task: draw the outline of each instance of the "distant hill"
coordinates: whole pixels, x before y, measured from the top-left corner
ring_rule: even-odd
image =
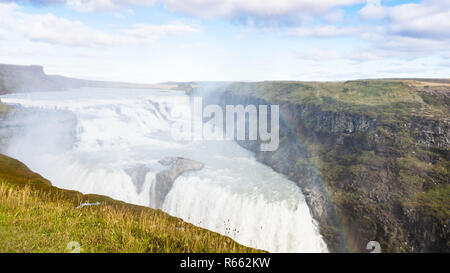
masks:
[[[189,89],[189,86],[176,83],[152,84],[141,84],[122,82],[99,81],[78,79],[55,75],[47,75],[44,71],[44,67],[35,65],[28,66],[4,64],[0,64],[0,94],[23,92],[56,91],[63,91],[71,88],[90,87],[124,88],[145,88],[168,89],[176,89],[180,90]]]

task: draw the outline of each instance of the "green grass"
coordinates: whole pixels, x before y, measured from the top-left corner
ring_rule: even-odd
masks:
[[[345,103],[375,106],[398,102],[422,102],[421,97],[411,90],[406,84],[396,81],[370,80],[364,81],[330,82],[268,82],[246,83],[237,83],[230,86],[231,90],[242,92],[249,92],[254,95],[260,93],[263,97],[285,101],[296,101],[299,103],[310,103],[321,104],[326,102],[327,98],[333,100]]]
[[[444,185],[440,185],[426,192],[416,194],[416,206],[426,211],[426,215],[431,215],[438,219],[444,221],[448,221],[450,218],[450,184],[446,184]]]
[[[315,105],[319,106],[324,110],[338,112],[344,111],[349,113],[362,114],[374,117],[381,115],[389,115],[394,114],[400,116],[407,116],[422,113],[427,104],[419,94],[411,87],[405,83],[400,81],[376,80],[356,80],[358,81],[336,82],[303,82],[281,81],[265,82],[243,83],[233,83],[228,88],[228,92],[234,95],[241,96],[253,96],[262,98],[272,103],[278,102],[279,103],[287,102],[305,105]],[[435,111],[437,115],[442,114],[440,111]]]
[[[94,195],[84,195],[78,192],[65,190],[54,187],[47,180],[32,172],[24,165],[18,161],[0,154],[0,252],[70,252],[66,249],[68,242],[75,241],[81,245],[81,252],[217,252],[260,252],[257,250],[242,246],[229,238],[201,228],[196,227],[179,219],[168,215],[162,211],[128,204],[104,196]],[[100,205],[75,209],[81,202],[94,202],[101,201]]]
[[[425,161],[409,154],[408,156],[396,159],[399,170],[398,180],[407,189],[412,192],[412,197],[408,200],[404,200],[405,205],[425,212],[425,215],[430,215],[442,221],[447,221],[450,217],[450,187],[448,174],[450,169],[450,163],[448,160],[440,159],[433,163]]]

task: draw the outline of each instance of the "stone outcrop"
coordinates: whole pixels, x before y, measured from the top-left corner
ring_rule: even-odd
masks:
[[[154,196],[151,196],[152,207],[157,208],[161,208],[165,198],[171,189],[174,182],[179,176],[185,172],[190,171],[196,171],[201,170],[204,166],[204,164],[200,162],[180,157],[166,157],[158,161],[161,164],[170,167],[156,174],[156,179],[154,185]]]

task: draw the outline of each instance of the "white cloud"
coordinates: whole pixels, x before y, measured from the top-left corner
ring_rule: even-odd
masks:
[[[357,51],[353,52],[348,56],[347,57],[348,59],[353,61],[360,62],[370,61],[384,59],[386,56],[379,54],[381,52],[376,52],[373,50],[368,51],[362,50],[361,51]]]
[[[68,6],[79,11],[90,11],[102,9],[111,9],[116,8],[115,4],[110,0],[98,0],[94,1],[86,0],[67,0],[67,6]]]
[[[121,8],[132,5],[145,6],[151,6],[155,4],[157,0],[66,0],[67,6],[76,10],[86,12],[98,10],[111,10]]]
[[[380,0],[367,0],[367,5],[358,12],[365,19],[386,19],[385,31],[388,34],[409,37],[440,40],[450,38],[450,1],[430,0],[425,0],[419,3],[411,3],[388,7],[382,6]]]
[[[330,9],[341,6],[351,5],[357,3],[364,2],[360,0],[280,0],[276,1],[270,0],[249,0],[245,1],[233,0],[205,0],[201,1],[195,0],[163,0],[162,2],[170,9],[207,18],[216,17],[222,17],[229,18],[238,17],[243,14],[263,18],[277,17],[285,15],[315,15],[322,14]]]
[[[304,51],[300,51],[296,54],[299,59],[305,60],[322,61],[326,61],[339,59],[343,58],[343,55],[339,51],[327,49],[319,48],[314,48]]]
[[[185,24],[181,22],[172,22],[167,24],[162,25],[144,24],[135,24],[129,29],[125,29],[121,31],[127,36],[125,37],[131,38],[137,41],[141,41],[150,42],[157,38],[161,36],[168,35],[173,35],[192,34],[200,32],[199,28],[195,26]]]
[[[313,37],[325,37],[348,36],[353,36],[361,33],[362,29],[361,27],[339,27],[332,25],[316,25],[318,26],[306,27],[301,27],[295,28],[289,31],[288,30],[288,34],[297,36],[306,37],[304,36]]]
[[[363,51],[351,57],[351,59],[360,61],[395,58],[399,59],[410,60],[421,58],[428,56],[444,56],[450,52],[450,1],[428,0],[424,0],[418,3],[410,3],[393,6],[382,6],[380,0],[368,0],[366,6],[359,11],[360,17],[366,20],[379,20],[370,24],[370,28],[359,37],[370,43],[370,46]]]
[[[345,12],[341,9],[334,9],[336,10],[332,10],[324,15],[324,18],[326,22],[331,23],[339,23],[343,21],[344,13]]]
[[[127,9],[140,6],[153,6],[159,3],[169,10],[205,18],[216,18],[237,19],[249,25],[268,22],[303,22],[305,18],[313,20],[320,16],[327,22],[332,23],[341,22],[344,14],[340,7],[366,2],[365,6],[358,12],[362,19],[367,20],[386,19],[379,24],[384,24],[386,35],[395,35],[429,39],[445,39],[450,38],[450,1],[432,0],[424,0],[419,3],[413,3],[390,6],[383,6],[381,0],[246,0],[121,0],[59,0],[66,1],[67,6],[79,10],[85,11]],[[295,35],[324,37],[333,36],[344,36],[356,34],[357,30],[350,27],[337,27],[322,25],[309,28],[304,27],[292,31]]]
[[[271,1],[261,0],[237,1],[189,0],[181,1],[159,0],[151,1],[112,0],[106,1],[72,0],[71,7],[82,11],[109,10],[109,17],[102,16],[102,25],[117,26],[106,30],[88,22],[64,18],[59,8],[52,9],[57,13],[36,15],[42,10],[34,10],[32,15],[16,4],[0,5],[0,52],[1,62],[28,64],[32,63],[44,65],[49,73],[85,78],[145,82],[176,80],[266,80],[272,79],[323,80],[403,76],[444,76],[449,73],[450,43],[448,32],[448,5],[439,1],[428,0],[415,4],[384,6],[377,1],[370,2],[372,13],[360,11],[358,17],[350,10],[341,8],[345,1],[295,1],[287,0]],[[129,18],[135,25],[124,25],[128,20],[120,21],[113,17],[115,11],[124,17],[134,13],[129,9],[160,3],[168,10],[204,17],[237,20],[247,25],[229,24],[225,32],[213,33],[221,30],[214,21],[196,20],[205,24],[206,35],[192,35],[202,30],[198,26],[177,21],[160,24],[145,24],[145,19],[137,16]],[[280,22],[289,16],[312,17],[301,25],[272,25],[261,29],[261,23],[272,20]],[[161,39],[157,44],[152,42],[166,35],[191,35],[188,39],[174,43],[169,39]],[[323,37],[338,37],[332,40],[319,39]],[[355,26],[356,20],[360,20],[361,26]],[[83,14],[80,18],[95,16]],[[67,0],[50,0],[55,2]]]
[[[389,9],[389,18],[391,22],[390,29],[392,33],[404,36],[422,38],[427,38],[440,40],[441,39],[450,39],[450,2],[446,1],[440,1],[430,0],[428,1],[424,1],[418,4],[406,4],[393,7]]]
[[[279,0],[275,1],[271,0],[248,0],[244,1],[240,0],[66,0],[67,6],[80,11],[108,10],[138,6],[152,6],[156,4],[161,4],[170,10],[200,17],[207,18],[218,18],[247,19],[247,17],[252,17],[265,19],[274,18],[280,18],[284,16],[304,17],[321,15],[334,8],[351,5],[358,3],[364,2],[364,0]],[[333,16],[340,16],[336,12]]]
[[[13,11],[17,8],[17,5],[13,3],[0,3],[0,40],[4,39],[8,39],[6,38],[11,35],[7,22],[8,22],[12,19],[12,15]]]
[[[358,12],[364,19],[381,19],[385,17],[386,15],[386,8],[381,5],[381,0],[367,0],[367,4]]]
[[[71,46],[104,46],[118,44],[126,42],[125,37],[101,32],[89,27],[78,21],[71,21],[64,18],[58,17],[50,13],[42,15],[31,15],[21,13],[20,19],[14,23],[14,28],[24,34],[29,39],[33,41],[44,42],[52,44],[57,44]]]
[[[17,11],[18,6],[13,4],[0,4],[0,13],[1,17],[0,22],[2,26],[7,26],[7,30],[0,28],[1,37],[14,34],[20,34],[31,41],[42,42],[52,44],[70,46],[95,47],[124,45],[150,43],[156,39],[166,35],[179,35],[196,33],[200,31],[199,27],[185,24],[181,22],[173,22],[158,25],[152,24],[135,24],[130,28],[121,30],[111,33],[104,32],[88,26],[79,21],[75,21],[56,16],[50,13],[39,15],[24,13]]]

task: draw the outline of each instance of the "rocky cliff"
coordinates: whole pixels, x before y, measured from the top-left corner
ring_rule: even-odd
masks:
[[[369,241],[379,241],[383,252],[448,252],[450,248],[448,227],[450,211],[449,154],[450,133],[449,110],[450,86],[431,86],[427,83],[398,81],[356,81],[341,83],[308,83],[288,82],[234,83],[209,97],[209,103],[248,105],[280,104],[280,144],[278,150],[273,152],[260,152],[259,143],[252,141],[239,141],[240,145],[255,152],[256,158],[299,184],[305,195],[313,216],[319,223],[321,232],[331,251],[367,252],[366,246]]]

